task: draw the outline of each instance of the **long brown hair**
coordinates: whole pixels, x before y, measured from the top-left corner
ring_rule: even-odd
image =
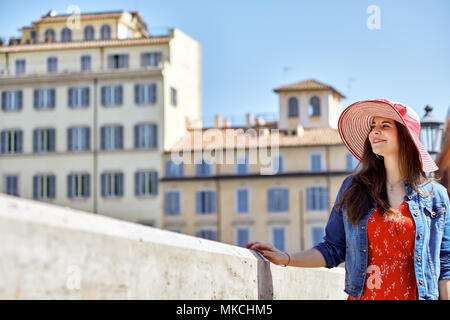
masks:
[[[361,218],[370,210],[373,200],[375,200],[381,212],[391,218],[395,216],[395,209],[391,208],[388,201],[386,186],[386,173],[383,158],[380,159],[373,153],[369,138],[367,137],[364,144],[364,150],[361,161],[355,170],[354,176],[351,185],[343,192],[338,205],[340,211],[343,205],[346,204],[348,215],[348,220],[356,225]],[[399,145],[399,167],[401,176],[404,177],[416,192],[426,196],[434,197],[433,195],[421,192],[418,187],[424,183],[438,180],[433,178],[427,178],[425,174],[422,170],[418,151],[408,133],[406,128],[401,123],[394,121],[397,128],[397,132]]]

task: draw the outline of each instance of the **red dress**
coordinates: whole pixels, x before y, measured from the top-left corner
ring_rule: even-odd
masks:
[[[408,204],[404,201],[397,210],[397,218],[395,222],[389,222],[380,212],[378,206],[376,207],[368,221],[367,227],[368,239],[368,265],[366,278],[362,296],[359,300],[413,300],[417,300],[418,296],[414,265],[415,224],[409,209]],[[350,295],[347,300],[358,300]]]

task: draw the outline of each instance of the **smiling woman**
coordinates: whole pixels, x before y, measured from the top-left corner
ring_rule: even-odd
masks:
[[[450,283],[450,205],[447,190],[434,179],[428,178],[424,172],[434,172],[438,168],[419,140],[420,128],[419,117],[411,108],[403,104],[382,99],[355,102],[343,111],[338,122],[338,129],[342,140],[348,149],[360,162],[357,173],[345,179],[339,191],[326,227],[324,240],[310,249],[289,254],[278,250],[271,245],[255,241],[247,243],[247,248],[260,251],[270,261],[279,265],[301,267],[335,267],[344,262],[346,271],[345,288],[349,300],[358,299],[449,299]]]

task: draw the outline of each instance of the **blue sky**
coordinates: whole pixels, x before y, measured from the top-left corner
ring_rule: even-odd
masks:
[[[450,105],[450,0],[419,1],[389,0],[309,0],[229,0],[225,1],[211,0],[145,0],[49,1],[12,1],[0,0],[0,37],[5,39],[19,35],[18,29],[32,22],[52,9],[62,14],[71,5],[76,5],[84,12],[123,10],[140,10],[151,32],[159,32],[167,28],[179,28],[200,42],[202,46],[203,111],[205,124],[212,124],[214,114],[221,114],[232,118],[232,124],[244,121],[246,112],[259,113],[278,113],[278,97],[272,90],[281,85],[312,78],[330,85],[348,97],[343,102],[344,108],[355,101],[373,98],[384,98],[409,104],[422,118],[426,104],[433,106],[435,115],[443,120]],[[371,4],[380,7],[380,30],[369,30],[366,23],[370,15],[366,11]]]

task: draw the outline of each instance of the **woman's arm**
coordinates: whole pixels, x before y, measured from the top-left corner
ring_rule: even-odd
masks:
[[[443,280],[439,280],[438,284],[439,294],[439,299],[442,300],[450,300],[450,279],[441,279]]]

